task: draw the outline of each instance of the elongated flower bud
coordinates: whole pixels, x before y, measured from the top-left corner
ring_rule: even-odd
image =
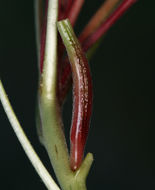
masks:
[[[68,20],[63,20],[58,23],[58,27],[60,34],[62,38],[68,54],[71,66],[73,81],[73,103],[72,124],[70,134],[70,163],[72,170],[76,170],[80,165],[82,161],[84,150],[85,145],[88,133],[89,126],[92,109],[92,81],[89,67],[88,62],[82,49],[72,29],[71,25]]]

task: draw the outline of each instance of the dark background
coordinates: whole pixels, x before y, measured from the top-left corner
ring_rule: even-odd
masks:
[[[88,190],[101,189],[109,190],[120,189],[126,190],[131,189],[155,189],[155,122],[154,118],[155,110],[155,94],[154,87],[155,81],[154,66],[155,62],[154,53],[154,37],[155,15],[154,10],[155,4],[153,0],[139,0],[115,25],[108,33],[102,44],[90,62],[94,86],[94,99],[93,114],[90,132],[86,150],[93,153],[95,159],[88,180]],[[0,11],[0,75],[11,102],[18,117],[22,125],[32,144],[49,170],[53,174],[49,161],[45,151],[38,141],[35,128],[35,108],[37,85],[37,66],[33,9],[33,1],[24,1],[16,0],[12,1],[6,0],[1,2]],[[20,145],[9,123],[1,105],[0,106],[0,189],[11,190],[9,189],[22,190],[34,189],[41,190],[46,189],[34,169],[31,165]],[[87,0],[78,21],[76,32],[85,25],[87,21],[103,1],[101,0],[91,1]],[[65,128],[69,130],[71,115],[71,92],[69,98],[64,107],[65,112],[64,117]]]

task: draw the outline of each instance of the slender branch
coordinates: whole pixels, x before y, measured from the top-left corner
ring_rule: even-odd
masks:
[[[122,0],[106,0],[98,10],[95,14],[90,20],[82,32],[79,37],[80,42],[82,42],[91,34],[103,23],[112,12],[115,8]]]
[[[67,14],[68,16],[68,12],[69,12],[73,2],[73,0],[59,0],[59,19],[57,20],[61,20],[65,18],[66,18]]]
[[[84,164],[85,172],[79,172],[79,175],[75,175],[77,174],[71,170],[69,162],[69,157],[68,150],[64,133],[63,128],[62,130],[63,124],[61,118],[60,108],[58,103],[57,94],[56,89],[57,91],[57,30],[58,8],[58,0],[48,0],[47,24],[46,37],[45,48],[45,52],[43,66],[43,72],[40,78],[40,85],[38,97],[39,114],[41,115],[42,131],[43,143],[46,149],[57,178],[62,189],[65,190],[86,190],[86,180],[85,182],[86,177],[81,176],[87,175],[87,171],[89,170],[91,164],[90,160],[92,160],[90,155],[87,160],[88,164]]]
[[[86,190],[86,176],[92,162],[92,155],[88,156],[89,159],[86,159],[87,164],[84,164],[83,172],[79,172],[79,175],[72,171],[70,167],[69,160],[68,148],[67,147],[63,129],[62,128],[63,126],[61,118],[61,114],[56,93],[56,86],[57,82],[56,69],[57,61],[55,52],[53,60],[51,57],[51,49],[55,49],[56,51],[55,45],[56,47],[55,40],[52,44],[53,37],[49,36],[54,33],[54,37],[56,32],[55,28],[56,22],[54,22],[52,27],[50,21],[53,13],[56,20],[55,13],[56,9],[52,9],[48,8],[47,25],[47,34],[46,43],[50,43],[46,45],[47,49],[45,50],[45,55],[43,73],[42,79],[44,83],[41,83],[39,94],[39,105],[42,124],[42,129],[44,141],[44,145],[47,151],[55,173],[60,185],[63,190]],[[49,6],[52,6],[51,2],[54,3],[54,0],[49,0]],[[50,32],[52,29],[53,26],[54,31]],[[52,10],[52,14],[48,12]],[[49,44],[51,48],[50,50],[48,46]],[[46,71],[47,68],[51,70]],[[48,76],[46,72],[49,72]]]
[[[39,95],[39,100],[38,102],[42,125],[42,129],[44,141],[44,145],[47,151],[52,165],[58,180],[63,190],[69,190],[69,182],[70,184],[69,178],[74,177],[69,166],[69,158],[67,146],[63,130],[62,129],[62,125],[60,109],[58,104],[56,91],[57,87],[57,30],[58,8],[58,0],[50,0],[48,1],[47,24],[46,36],[45,49],[45,53],[43,65],[43,72],[42,77],[40,82]]]
[[[71,8],[70,9],[69,13],[68,13],[67,17],[70,21],[72,25],[73,26],[74,26],[78,16],[83,4],[84,4],[84,0],[74,0],[74,1]]]
[[[113,25],[126,11],[138,0],[124,0],[120,5],[112,14],[99,28],[84,41],[83,45],[83,49],[86,51],[102,36],[109,30],[112,25],[113,27]]]
[[[46,41],[45,48],[45,52],[43,68],[43,74],[42,78],[43,80],[41,85],[43,89],[43,93],[50,97],[52,93],[52,96],[56,95],[56,78],[57,71],[56,73],[57,63],[57,28],[56,24],[58,15],[58,0],[49,0],[48,5],[47,24]]]
[[[60,190],[59,188],[54,181],[42,163],[40,159],[34,150],[28,139],[25,134],[14,112],[8,98],[1,81],[0,82],[0,99],[2,103],[4,109],[10,122],[13,129],[24,150],[26,154],[31,162],[36,171],[43,181],[48,190]]]

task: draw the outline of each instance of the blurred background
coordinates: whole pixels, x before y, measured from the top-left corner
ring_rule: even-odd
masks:
[[[155,14],[154,9],[155,4],[153,0],[139,0],[110,30],[103,41],[100,47],[90,62],[94,88],[94,100],[92,121],[88,140],[86,150],[94,154],[94,162],[87,181],[88,185],[88,190],[101,189],[109,190],[124,189],[146,189],[150,190],[155,189],[155,115],[155,92],[154,88],[155,80],[155,74],[154,66],[155,62],[154,53]],[[37,89],[38,77],[35,36],[33,1],[24,1],[16,0],[12,1],[6,0],[1,2],[0,11],[0,76],[15,111],[26,133],[35,149],[52,175],[54,175],[46,153],[44,149],[40,144],[37,137],[35,125],[35,108]],[[0,106],[0,183],[2,189],[8,190],[12,189],[19,190],[19,189],[26,190],[30,189],[45,190],[46,188],[31,165],[20,145],[10,125],[1,105]],[[76,33],[78,34],[96,10],[102,4],[103,0],[92,1],[86,0],[76,26]],[[69,139],[69,131],[71,119],[72,105],[72,95],[70,91],[67,101],[64,106],[64,121],[66,133],[66,138]]]

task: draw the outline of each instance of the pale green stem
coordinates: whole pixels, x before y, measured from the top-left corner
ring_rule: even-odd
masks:
[[[49,0],[48,3],[47,25],[46,39],[45,48],[44,62],[43,66],[42,83],[42,93],[46,95],[50,99],[52,93],[52,97],[56,96],[56,84],[57,76],[56,78],[57,70],[57,29],[56,25],[58,14],[58,0]]]
[[[93,161],[92,154],[88,154],[81,166],[77,172],[73,172],[70,167],[69,160],[69,156],[65,138],[63,129],[63,125],[61,119],[60,107],[59,106],[56,94],[57,78],[57,28],[58,0],[49,0],[48,8],[47,21],[47,28],[45,50],[45,54],[43,68],[43,72],[40,83],[39,94],[39,109],[41,118],[43,135],[44,145],[47,151],[51,162],[58,180],[63,190],[86,190],[86,177]]]
[[[40,83],[39,96],[40,112],[42,123],[42,129],[45,148],[46,148],[50,158],[53,167],[57,177],[63,189],[67,189],[68,177],[74,174],[70,171],[69,162],[68,152],[65,139],[64,134],[61,127],[62,127],[61,116],[57,102],[56,93],[57,71],[57,27],[56,22],[57,24],[58,10],[58,0],[49,0],[48,4],[47,25],[46,39],[45,48],[45,54],[43,68],[43,72],[42,77]]]
[[[17,137],[23,148],[25,152],[38,174],[41,178],[48,190],[60,190],[44,166],[36,153],[33,148],[25,134],[14,112],[10,103],[7,95],[4,89],[1,80],[0,83],[0,99],[11,125]]]

